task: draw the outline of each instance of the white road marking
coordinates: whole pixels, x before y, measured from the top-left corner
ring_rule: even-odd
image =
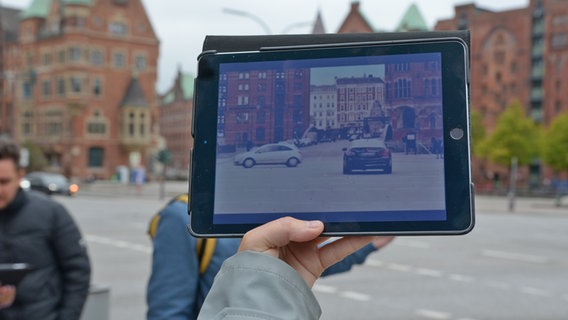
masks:
[[[396,271],[407,272],[411,271],[412,267],[407,265],[400,264],[394,263],[390,263],[388,266],[389,269]]]
[[[150,254],[152,253],[152,247],[124,241],[120,240],[116,240],[109,238],[92,235],[85,235],[86,240],[89,242],[105,245],[107,245],[119,248]]]
[[[431,269],[422,268],[418,268],[416,271],[417,274],[426,276],[435,277],[440,277],[444,274],[440,271]]]
[[[475,279],[473,277],[464,275],[456,274],[450,274],[449,277],[450,280],[461,282],[466,282],[470,283],[475,281]]]
[[[356,292],[350,291],[346,291],[341,293],[340,292],[340,296],[353,300],[365,302],[366,301],[368,301],[372,298],[368,295]]]
[[[382,267],[384,266],[384,262],[379,260],[369,259],[364,263],[367,265],[377,267]]]
[[[443,320],[451,318],[451,314],[444,312],[432,310],[422,309],[420,309],[415,311],[416,315],[426,318],[431,319]]]
[[[314,284],[313,290],[319,292],[324,293],[333,294],[337,292],[337,288],[330,286],[329,286],[317,284],[315,286]]]
[[[531,295],[540,296],[546,297],[551,295],[551,293],[545,290],[539,289],[540,288],[528,287],[522,287],[521,290],[522,293]]]
[[[493,258],[516,261],[532,263],[547,263],[548,259],[544,257],[517,253],[508,252],[491,250],[483,250],[482,255]]]

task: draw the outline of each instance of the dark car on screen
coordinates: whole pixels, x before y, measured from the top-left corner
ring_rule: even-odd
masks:
[[[382,140],[376,139],[358,139],[351,141],[348,147],[343,149],[343,174],[349,174],[356,170],[373,170],[378,169],[385,173],[389,174],[392,173],[392,157],[391,153]]]
[[[28,183],[29,189],[37,191],[44,193],[48,195],[57,194],[72,196],[75,195],[79,188],[77,184],[70,183],[70,181],[64,176],[60,174],[45,172],[32,172],[25,176],[25,179]]]

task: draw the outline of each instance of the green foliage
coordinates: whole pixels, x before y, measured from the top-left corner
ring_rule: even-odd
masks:
[[[527,117],[522,106],[519,102],[514,102],[499,116],[496,126],[491,134],[482,143],[479,147],[481,149],[481,153],[491,161],[497,164],[509,167],[513,156],[517,158],[519,165],[526,165],[530,163],[539,155],[539,129],[533,121],[533,120]]]
[[[542,141],[542,157],[543,161],[555,170],[559,172],[568,171],[568,112],[565,112],[554,119],[549,127],[545,132]]]
[[[48,161],[45,155],[40,147],[36,144],[30,141],[25,141],[20,147],[25,148],[29,151],[29,164],[26,170],[27,172],[40,171],[44,170],[48,165]]]
[[[476,110],[471,110],[471,141],[472,151],[474,155],[479,156],[483,156],[481,145],[482,145],[483,141],[486,137],[486,132],[485,127],[482,120],[482,114]]]

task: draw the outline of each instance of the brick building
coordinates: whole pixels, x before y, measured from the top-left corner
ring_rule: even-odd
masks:
[[[496,119],[503,110],[515,100],[520,101],[526,111],[536,122],[547,126],[559,113],[568,111],[568,83],[565,76],[568,71],[568,2],[559,0],[531,0],[527,7],[507,11],[495,12],[480,8],[472,4],[456,6],[454,18],[439,21],[436,26],[436,30],[467,29],[471,30],[471,65],[476,67],[471,67],[471,100],[473,108],[481,112],[485,126],[490,130],[495,126]],[[537,186],[542,178],[540,162],[536,160],[523,175],[525,181]],[[501,170],[502,176],[507,173],[505,168],[487,168],[480,171]],[[544,175],[549,177],[550,173],[544,170]],[[477,172],[482,176],[488,172]]]
[[[193,144],[193,138],[191,135],[191,130],[193,111],[194,77],[190,74],[183,73],[179,70],[173,85],[160,99],[159,112],[159,128],[161,137],[166,141],[165,146],[171,155],[171,161],[168,165],[168,170],[166,174],[169,178],[187,178],[189,170],[189,151]]]
[[[82,179],[89,177],[110,178],[119,166],[132,166],[145,165],[153,152],[152,143],[157,132],[154,127],[157,115],[155,89],[159,43],[141,0],[33,0],[29,7],[20,13],[18,38],[3,47],[4,57],[4,72],[11,74],[10,83],[5,82],[0,115],[4,132],[21,142],[30,141],[40,146],[49,161],[50,170],[64,173],[67,177]]]

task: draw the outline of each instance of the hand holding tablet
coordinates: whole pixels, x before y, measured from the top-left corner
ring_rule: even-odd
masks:
[[[194,101],[194,144],[191,172],[190,230],[197,236],[240,236],[258,225],[286,216],[307,220],[324,221],[324,235],[400,234],[463,234],[473,229],[473,196],[471,187],[468,88],[468,41],[460,34],[443,36],[389,41],[345,41],[345,34],[341,38],[310,36],[280,38],[282,46],[274,47],[275,38],[266,37],[247,39],[258,48],[233,52],[227,47],[206,51],[200,56]]]

